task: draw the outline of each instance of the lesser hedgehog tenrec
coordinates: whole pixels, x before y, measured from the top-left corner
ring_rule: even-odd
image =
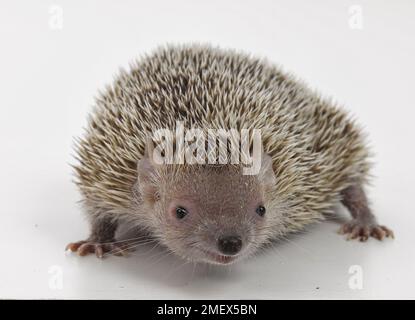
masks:
[[[360,129],[345,112],[272,64],[245,54],[201,45],[163,47],[134,63],[128,71],[121,71],[112,85],[99,95],[85,134],[77,143],[76,181],[81,191],[83,203],[91,224],[91,234],[87,240],[69,244],[67,248],[82,255],[93,253],[100,257],[109,252],[123,253],[122,243],[113,238],[120,221],[141,228],[173,252],[189,260],[225,264],[253,254],[257,249],[292,232],[297,231],[331,213],[336,202],[341,201],[349,210],[353,219],[341,228],[341,232],[353,239],[367,240],[370,235],[379,239],[394,235],[388,228],[378,225],[369,208],[363,187],[367,181],[370,167],[369,154],[364,137]],[[260,172],[256,175],[243,175],[239,165],[155,164],[146,150],[149,132],[162,128],[174,129],[179,120],[188,128],[260,129],[264,151]]]

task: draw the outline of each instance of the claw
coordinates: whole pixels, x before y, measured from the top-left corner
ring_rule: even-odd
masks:
[[[101,259],[102,257],[103,259],[103,256],[104,252],[102,247],[98,245],[97,247],[96,245],[95,252],[96,256]]]
[[[391,237],[393,240],[395,237],[393,231],[385,226],[380,226],[385,232],[386,233],[386,237]]]

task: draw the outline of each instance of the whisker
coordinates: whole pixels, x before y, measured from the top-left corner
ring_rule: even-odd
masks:
[[[148,240],[138,241],[130,243],[128,243],[128,245],[124,247],[117,247],[103,254],[105,255],[102,256],[107,256],[112,254],[121,250],[124,251],[128,252],[130,250],[137,247],[146,245],[152,243],[157,242],[157,240],[153,240],[155,239],[151,240]]]

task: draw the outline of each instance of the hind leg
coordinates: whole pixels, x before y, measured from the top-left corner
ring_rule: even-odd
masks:
[[[66,249],[79,254],[77,255],[83,256],[87,255],[91,253],[95,253],[98,258],[102,258],[106,255],[112,254],[117,255],[125,255],[126,252],[124,251],[125,243],[123,242],[116,242],[114,238],[116,229],[118,224],[112,220],[107,218],[100,218],[96,219],[93,219],[91,225],[91,233],[87,240],[70,243],[67,245]]]
[[[366,241],[371,236],[379,240],[381,240],[386,237],[394,237],[393,231],[384,226],[378,224],[375,217],[370,210],[366,196],[361,186],[357,185],[350,186],[342,192],[342,203],[351,213],[353,219],[341,227],[339,231],[340,234],[347,234],[347,239],[358,239],[361,241]]]

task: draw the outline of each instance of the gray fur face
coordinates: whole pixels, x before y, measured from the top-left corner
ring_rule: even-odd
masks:
[[[267,190],[273,181],[274,176],[272,168],[264,166],[259,174],[255,176],[243,175],[240,167],[230,165],[216,166],[186,165],[172,165],[156,166],[151,163],[149,159],[145,158],[140,161],[138,169],[141,199],[141,208],[151,224],[151,227],[162,243],[175,253],[182,257],[191,261],[218,264],[228,264],[234,262],[255,252],[267,239],[268,224],[272,216],[277,214],[272,206],[272,202],[268,199]]]

